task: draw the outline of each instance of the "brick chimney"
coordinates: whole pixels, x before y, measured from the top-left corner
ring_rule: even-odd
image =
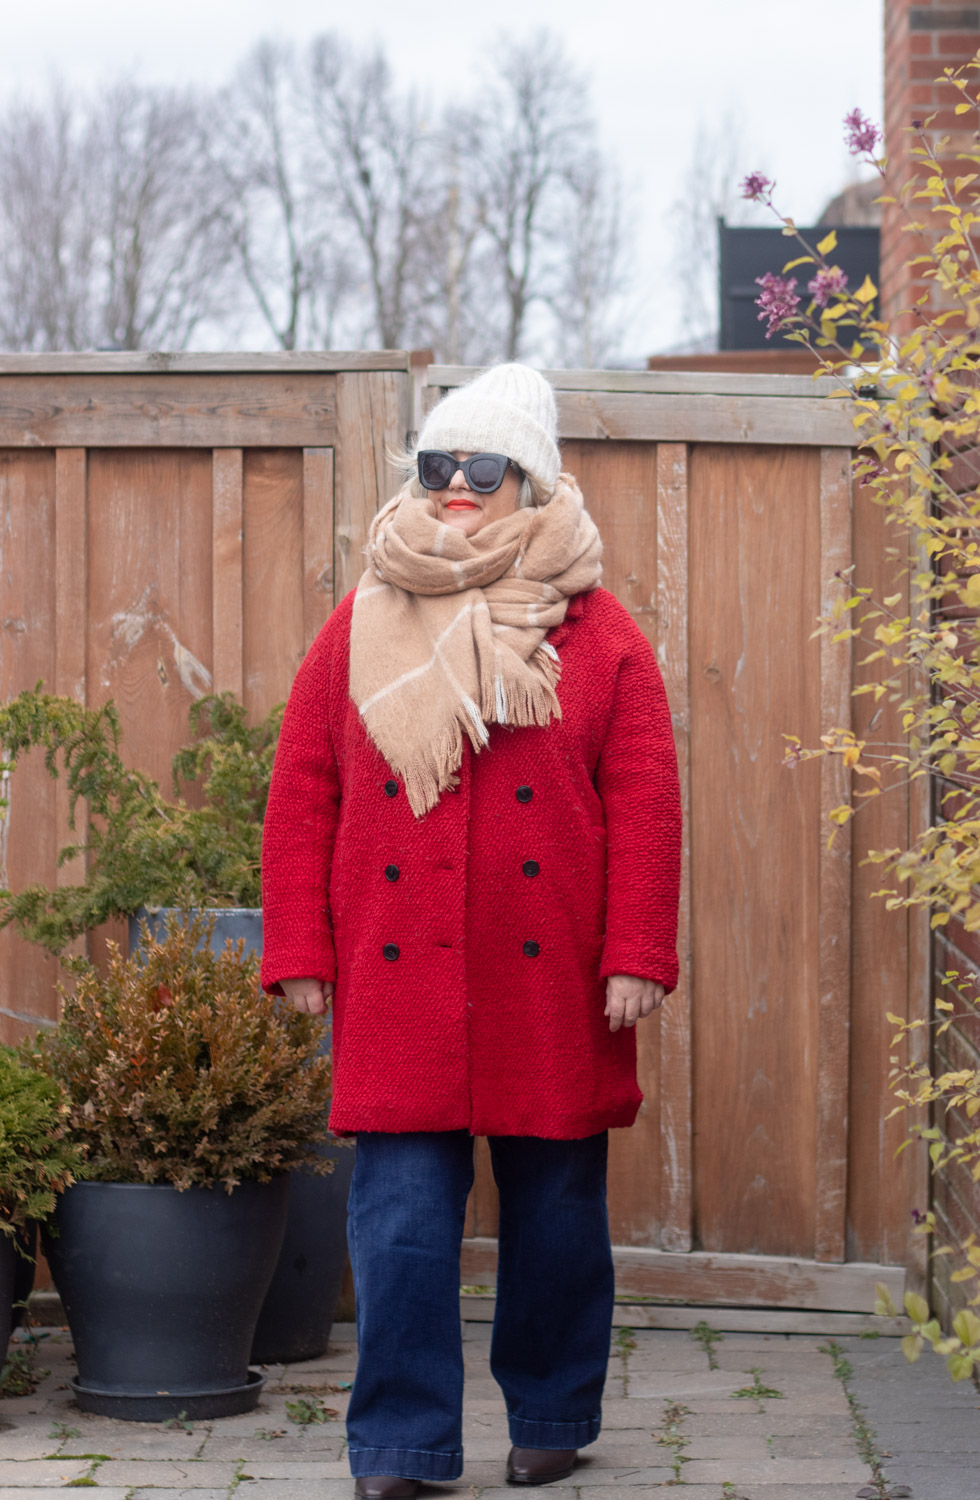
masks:
[[[934,113],[936,118],[929,131],[933,138],[946,134],[950,136],[949,154],[976,147],[975,116],[956,116],[954,91],[950,86],[934,84],[945,67],[956,67],[972,58],[980,48],[980,5],[952,5],[946,0],[918,0],[885,0],[884,29],[884,131],[890,183],[901,186],[914,174],[917,164],[908,152],[913,140],[906,128]],[[885,317],[894,320],[897,310],[908,307],[930,287],[928,283],[917,282],[905,263],[916,251],[915,237],[901,229],[908,219],[898,207],[884,205],[881,235],[881,306]],[[912,216],[931,223],[926,201],[911,205]],[[906,332],[916,321],[907,315],[895,327]]]

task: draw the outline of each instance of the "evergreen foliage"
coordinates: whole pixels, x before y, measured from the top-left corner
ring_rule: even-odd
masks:
[[[29,1220],[43,1220],[54,1210],[56,1195],[82,1173],[82,1155],[79,1146],[66,1138],[66,1120],[59,1088],[53,1080],[32,1068],[27,1060],[12,1048],[0,1046],[0,1234],[12,1235]]]
[[[214,918],[172,914],[164,940],[154,942],[144,922],[139,953],[126,960],[111,943],[107,975],[80,957],[65,962],[76,980],[73,994],[62,985],[63,1011],[58,1027],[34,1041],[37,1065],[63,1091],[69,1136],[86,1154],[86,1175],[102,1181],[170,1184],[178,1188],[223,1184],[229,1191],[242,1179],[268,1180],[272,1174],[302,1166],[321,1173],[331,1168],[316,1152],[316,1143],[325,1139],[331,1087],[331,1058],[317,1055],[322,1035],[322,1018],[302,1014],[258,987],[259,957],[229,942],[219,954],[209,947]]]
[[[41,749],[50,776],[65,775],[69,797],[69,825],[78,838],[59,852],[59,866],[81,854],[86,860],[85,880],[54,888],[34,884],[16,893],[0,890],[0,927],[13,923],[22,936],[56,954],[73,939],[111,917],[129,917],[142,906],[260,906],[261,832],[282,712],[279,705],[254,729],[246,725],[244,709],[229,693],[204,697],[190,708],[191,741],[172,760],[173,800],[167,799],[154,779],[127,766],[122,758],[120,715],[111,701],[98,710],[84,707],[72,699],[43,693],[41,683],[0,707],[0,740],[7,758],[0,768],[12,773],[22,755],[34,748]],[[188,787],[192,802],[180,795],[181,784]]]

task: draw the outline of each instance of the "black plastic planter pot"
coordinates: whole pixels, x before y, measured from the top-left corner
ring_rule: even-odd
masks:
[[[0,1369],[2,1369],[6,1356],[9,1339],[13,1325],[13,1304],[15,1297],[16,1262],[18,1255],[12,1237],[7,1234],[0,1234]]]
[[[287,1363],[317,1358],[326,1351],[347,1259],[346,1208],[355,1154],[353,1145],[336,1145],[330,1140],[322,1147],[322,1154],[334,1157],[334,1171],[324,1178],[300,1171],[293,1173],[287,1224],[282,1249],[260,1316],[250,1358],[251,1364]],[[244,938],[247,951],[262,952],[262,913],[260,908],[217,908],[208,913],[215,919],[211,945],[220,951],[226,941]],[[155,938],[162,937],[173,908],[142,909],[130,921],[129,939],[131,952],[139,945],[139,919],[146,920]],[[321,1052],[330,1052],[331,1041],[329,1017]]]
[[[43,1244],[74,1340],[79,1372],[71,1387],[82,1410],[132,1420],[159,1421],[182,1414],[201,1419],[249,1411],[256,1405],[264,1378],[248,1369],[249,1352],[259,1312],[281,1248],[288,1208],[289,1176],[283,1173],[267,1183],[244,1182],[229,1194],[222,1188],[191,1188],[181,1192],[167,1185],[84,1182],[73,1185],[59,1199],[54,1218],[57,1234],[43,1233]]]
[[[327,1348],[347,1260],[346,1206],[354,1162],[354,1147],[326,1142],[323,1153],[334,1156],[334,1170],[328,1177],[318,1177],[302,1171],[291,1172],[290,1202],[285,1236],[276,1269],[265,1299],[254,1338],[250,1362],[254,1364],[291,1363],[320,1357]]]

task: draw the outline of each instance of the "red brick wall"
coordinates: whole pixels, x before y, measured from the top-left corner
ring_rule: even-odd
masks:
[[[908,181],[918,167],[908,148],[915,142],[906,127],[935,113],[930,133],[933,142],[943,134],[951,137],[943,158],[975,146],[976,115],[959,116],[954,112],[958,96],[952,86],[935,82],[945,67],[956,67],[972,58],[980,48],[980,4],[954,5],[942,0],[885,0],[884,129],[889,181],[895,188]],[[881,244],[881,307],[894,326],[907,332],[917,321],[910,305],[926,291],[933,307],[937,300],[929,284],[918,281],[905,262],[922,248],[920,237],[902,231],[910,216],[923,221],[929,234],[943,221],[928,213],[928,201],[910,204],[908,213],[895,206],[884,205]],[[935,1179],[932,1205],[937,1217],[937,1244],[961,1242],[972,1229],[980,1236],[980,1188],[963,1169],[953,1169]],[[966,933],[960,924],[951,922],[934,939],[934,995],[943,995],[946,971],[980,974],[980,937]],[[968,1022],[952,1027],[935,1043],[933,1065],[939,1070],[980,1067],[980,1028]],[[948,1326],[954,1312],[969,1298],[962,1285],[949,1281],[956,1260],[942,1256],[932,1262],[934,1308]],[[961,1010],[960,998],[951,988],[946,995]],[[964,466],[964,489],[976,481]],[[958,1118],[955,1124],[962,1130],[967,1121]],[[942,1127],[948,1123],[940,1116],[935,1123]]]
[[[914,141],[907,128],[935,113],[930,132],[933,139],[945,134],[950,135],[949,154],[975,144],[973,117],[956,116],[954,89],[934,83],[945,67],[955,67],[971,59],[980,47],[980,4],[954,5],[944,0],[886,0],[884,14],[884,128],[889,180],[896,186],[906,183],[919,166],[908,152]],[[907,331],[916,319],[905,311],[920,295],[931,291],[928,283],[917,282],[905,263],[916,251],[915,236],[903,230],[909,215],[898,206],[883,206],[881,242],[881,303],[885,316]],[[910,204],[911,216],[929,221],[928,203]]]

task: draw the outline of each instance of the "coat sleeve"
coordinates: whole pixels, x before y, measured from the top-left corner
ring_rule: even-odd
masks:
[[[609,725],[596,772],[596,786],[604,808],[607,832],[607,917],[600,975],[624,974],[652,980],[673,991],[679,978],[676,945],[680,878],[681,818],[678,773],[670,712],[661,675],[650,645],[631,621],[631,643],[619,666]]]
[[[333,982],[336,977],[336,961],[328,909],[329,880],[340,807],[340,780],[331,729],[331,666],[337,651],[343,649],[344,637],[337,611],[326,623],[300,667],[288,699],[273,768],[262,839],[263,950],[261,981],[267,992],[282,993],[279,981],[291,978],[312,978]]]

